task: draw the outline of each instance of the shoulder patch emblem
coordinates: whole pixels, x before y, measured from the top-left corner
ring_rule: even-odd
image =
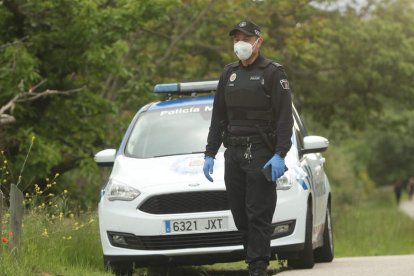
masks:
[[[236,73],[232,73],[229,79],[231,83],[232,82],[236,79],[237,76]]]
[[[287,79],[284,79],[280,80],[280,83],[283,89],[287,90],[290,89],[289,83]]]

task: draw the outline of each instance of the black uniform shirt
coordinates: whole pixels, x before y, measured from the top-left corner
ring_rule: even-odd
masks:
[[[291,147],[291,140],[293,123],[292,108],[292,102],[290,89],[286,74],[282,66],[274,62],[266,67],[264,75],[265,85],[266,90],[270,92],[271,100],[275,118],[277,142],[275,146],[275,153],[278,153],[284,157]],[[244,70],[250,70],[269,63],[269,61],[260,55],[251,65],[244,67],[240,61],[226,65],[220,78],[214,100],[212,116],[206,147],[205,156],[215,157],[222,143],[222,138],[223,126],[222,122],[227,120],[227,109],[225,101],[225,87],[233,68],[241,67]]]

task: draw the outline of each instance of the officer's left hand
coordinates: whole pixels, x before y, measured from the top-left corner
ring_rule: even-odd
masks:
[[[285,164],[284,159],[277,154],[275,154],[264,166],[263,168],[265,168],[269,166],[271,166],[272,178],[273,183],[275,181],[284,174],[285,166]]]

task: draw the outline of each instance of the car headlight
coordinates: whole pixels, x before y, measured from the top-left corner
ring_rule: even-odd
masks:
[[[140,195],[140,192],[136,189],[130,186],[113,179],[110,179],[107,185],[106,191],[105,194],[110,201],[118,200],[127,201],[131,201],[133,200]]]
[[[293,184],[293,182],[292,177],[288,174],[284,174],[284,175],[277,179],[276,182],[276,189],[279,190],[288,190],[292,188]]]

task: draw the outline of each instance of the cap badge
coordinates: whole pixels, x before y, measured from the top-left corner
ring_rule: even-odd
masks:
[[[233,82],[236,78],[237,77],[236,73],[232,73],[230,77],[230,81]]]
[[[239,23],[239,27],[245,27],[247,23],[243,21]]]

